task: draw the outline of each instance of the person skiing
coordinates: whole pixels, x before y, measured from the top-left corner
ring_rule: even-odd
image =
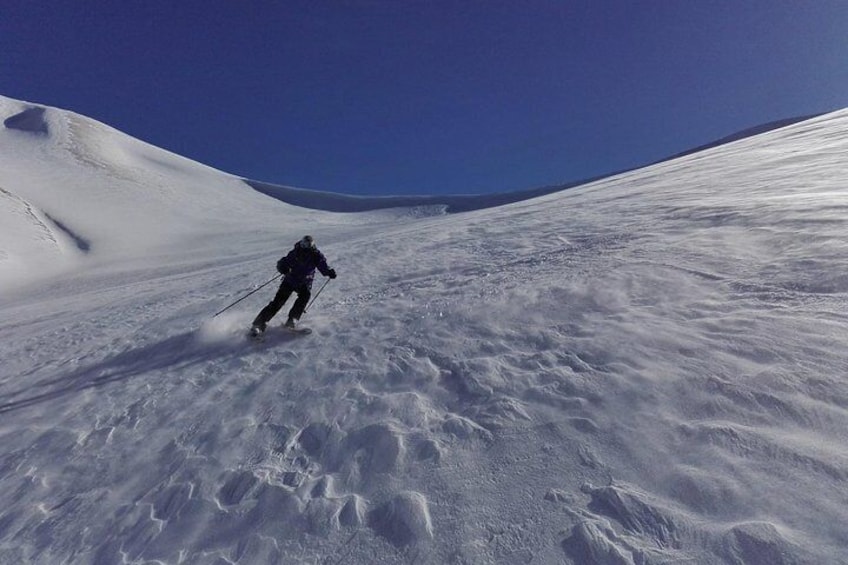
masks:
[[[316,246],[312,236],[306,235],[294,245],[293,249],[277,262],[277,269],[284,277],[274,298],[258,314],[252,324],[250,334],[253,338],[261,336],[265,330],[268,322],[276,315],[293,292],[297,294],[297,298],[289,312],[285,327],[294,329],[297,321],[301,316],[310,299],[313,280],[316,268],[323,275],[335,280],[337,275],[334,269],[328,267],[325,257]]]

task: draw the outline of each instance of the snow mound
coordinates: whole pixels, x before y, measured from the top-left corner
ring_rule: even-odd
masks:
[[[370,511],[368,515],[368,524],[377,534],[383,537],[396,546],[405,546],[419,543],[433,538],[433,529],[426,499],[422,494],[415,492],[402,492]]]
[[[816,558],[782,535],[774,524],[766,522],[751,522],[732,526],[725,536],[725,555],[729,562],[745,563],[751,565],[787,565],[797,563],[807,563],[812,564],[817,562]]]

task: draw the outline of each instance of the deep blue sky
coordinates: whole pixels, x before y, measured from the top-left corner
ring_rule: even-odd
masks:
[[[33,0],[0,0],[0,94],[83,113],[146,141],[223,170],[257,180],[355,194],[419,194],[500,192],[561,183],[650,162],[763,122],[848,107],[848,0],[441,1],[320,1],[179,0],[52,2]]]

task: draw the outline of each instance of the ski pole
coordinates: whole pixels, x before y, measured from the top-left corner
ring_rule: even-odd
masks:
[[[305,314],[315,301],[330,281],[331,279],[328,278],[321,287],[304,310],[303,314]]]
[[[214,313],[213,318],[227,310],[261,289],[280,277],[283,275],[279,274],[274,277],[255,289],[224,308],[215,314]]]

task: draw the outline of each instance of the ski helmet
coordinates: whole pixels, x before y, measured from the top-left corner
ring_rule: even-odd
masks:
[[[310,235],[306,235],[298,242],[297,246],[305,249],[316,248],[313,237]]]

